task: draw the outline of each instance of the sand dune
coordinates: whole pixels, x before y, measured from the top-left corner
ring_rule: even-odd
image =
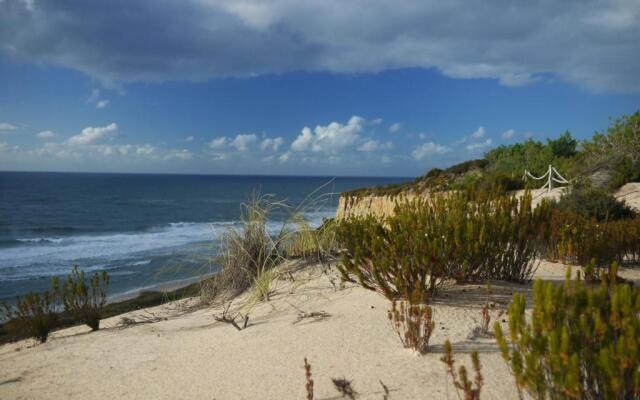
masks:
[[[486,383],[482,393],[482,399],[517,399],[513,381],[492,339],[468,339],[470,332],[479,324],[481,308],[486,298],[484,286],[458,286],[448,289],[434,303],[437,332],[432,337],[431,353],[422,357],[402,347],[387,318],[388,301],[376,293],[351,285],[336,289],[337,275],[334,269],[312,266],[293,273],[294,282],[289,278],[277,282],[276,291],[271,301],[254,305],[248,294],[233,304],[250,315],[250,326],[239,332],[231,326],[214,320],[213,315],[220,312],[220,308],[206,308],[185,312],[185,304],[175,303],[125,315],[130,318],[139,319],[153,315],[167,320],[117,329],[121,316],[102,321],[105,329],[91,334],[83,327],[70,328],[55,333],[48,343],[40,345],[25,341],[0,347],[0,399],[111,399],[306,399],[303,359],[307,356],[312,366],[316,399],[341,398],[332,385],[331,378],[351,379],[360,399],[382,399],[381,381],[390,388],[390,399],[458,399],[440,360],[444,340],[453,342],[458,361],[470,366],[468,352],[479,350]],[[514,285],[496,282],[493,286],[495,307],[491,314],[495,320],[506,307],[514,291],[530,294],[531,285]],[[562,281],[565,272],[562,265],[543,262],[537,272],[538,278]],[[318,319],[308,318],[295,323],[301,310],[307,313],[325,311],[329,316]],[[636,280],[640,279],[639,271],[625,270],[623,276]]]

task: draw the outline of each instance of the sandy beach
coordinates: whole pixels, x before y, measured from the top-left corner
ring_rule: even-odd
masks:
[[[453,343],[457,361],[470,367],[469,352],[479,351],[485,383],[482,393],[483,399],[517,399],[514,382],[493,339],[471,338],[470,333],[480,322],[481,308],[486,300],[486,287],[479,285],[454,286],[444,291],[434,302],[436,331],[431,340],[430,353],[422,357],[403,347],[386,317],[390,302],[378,294],[347,283],[341,289],[335,268],[314,265],[281,274],[284,278],[277,281],[272,301],[256,303],[249,293],[234,301],[232,307],[250,315],[249,326],[241,331],[214,319],[222,308],[207,307],[189,311],[194,300],[172,303],[103,320],[101,332],[89,333],[87,327],[75,327],[55,332],[46,344],[38,345],[32,340],[0,346],[0,399],[101,399],[110,398],[143,399],[298,399],[306,397],[303,361],[307,357],[312,367],[316,399],[341,398],[332,383],[332,378],[347,378],[362,399],[383,399],[382,382],[390,389],[389,399],[453,399],[457,396],[441,361],[443,343],[447,338]],[[514,291],[530,295],[531,284],[521,285],[493,282],[491,321],[505,321],[503,313]],[[564,277],[564,266],[542,261],[536,273],[538,279],[561,281]],[[120,327],[122,316],[140,321],[154,317],[156,322]],[[639,283],[640,270],[621,270],[621,276]],[[322,318],[298,318],[302,313],[326,313]]]

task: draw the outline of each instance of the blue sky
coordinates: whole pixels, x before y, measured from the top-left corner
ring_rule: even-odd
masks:
[[[567,129],[580,139],[607,128],[611,118],[640,109],[640,27],[640,2],[634,1],[563,3],[536,0],[516,9],[505,1],[483,1],[470,8],[460,1],[429,1],[371,2],[214,0],[106,2],[19,0],[0,0],[0,170],[37,170],[70,171],[410,176],[424,173],[427,169],[479,157],[490,148],[530,137],[541,140],[557,136]]]

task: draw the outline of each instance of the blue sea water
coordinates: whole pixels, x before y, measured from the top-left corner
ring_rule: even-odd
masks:
[[[317,226],[325,218],[334,216],[340,192],[354,188],[400,182],[403,178],[355,178],[254,176],[52,173],[0,172],[0,301],[11,301],[31,290],[40,291],[47,288],[52,277],[66,275],[74,265],[88,272],[107,270],[111,276],[110,295],[115,296],[134,292],[166,283],[186,280],[218,270],[215,259],[219,252],[220,237],[225,230],[239,223],[241,204],[255,193],[272,194],[293,206],[305,204],[304,213],[309,222]],[[269,222],[269,228],[275,231],[281,227],[282,215]],[[316,201],[304,200],[310,194]]]

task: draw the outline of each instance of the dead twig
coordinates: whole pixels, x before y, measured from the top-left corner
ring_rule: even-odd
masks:
[[[144,314],[138,315],[134,318],[125,316],[121,317],[120,322],[116,326],[117,329],[123,329],[137,325],[153,323],[162,321],[166,321],[169,319],[166,317],[161,317],[149,312],[145,312]]]
[[[311,318],[316,322],[322,320],[322,319],[330,317],[330,314],[324,311],[312,312],[308,313],[304,311],[300,310],[299,310],[297,318],[292,324],[296,324],[302,321],[302,320]]]
[[[232,302],[229,302],[227,306],[224,309],[221,315],[217,316],[214,316],[214,319],[219,322],[222,322],[230,324],[239,331],[243,330],[243,329],[247,328],[249,320],[249,314],[243,316],[240,312],[236,316],[231,316],[229,312]],[[236,321],[236,317],[240,317],[241,321],[243,321],[243,325],[241,327]]]

